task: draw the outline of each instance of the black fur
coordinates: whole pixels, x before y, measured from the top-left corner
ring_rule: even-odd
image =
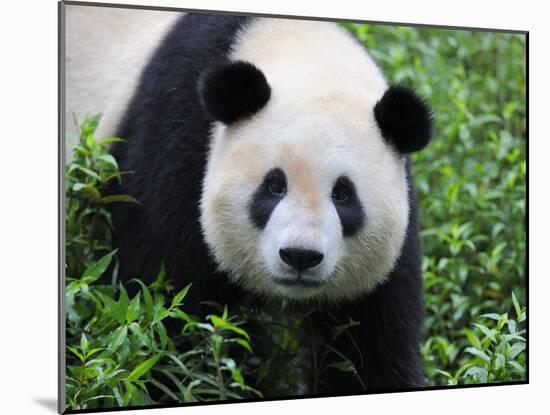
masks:
[[[192,313],[201,313],[199,301],[207,299],[238,307],[245,295],[241,289],[229,283],[227,275],[218,271],[203,239],[199,222],[199,204],[206,161],[211,120],[201,105],[197,85],[202,72],[228,64],[229,51],[236,32],[253,18],[216,15],[188,14],[180,20],[166,37],[146,67],[134,96],[116,134],[126,139],[127,143],[118,143],[112,148],[121,170],[135,172],[125,176],[121,187],[112,190],[132,195],[140,201],[140,205],[123,203],[110,205],[115,229],[115,243],[120,261],[119,276],[122,281],[138,278],[150,283],[156,276],[163,260],[167,276],[178,290],[192,281],[193,286],[186,298],[185,309]],[[338,337],[336,349],[354,361],[363,384],[370,391],[408,388],[423,384],[422,364],[419,355],[419,345],[422,314],[422,289],[420,269],[420,251],[416,221],[416,201],[411,187],[411,218],[403,251],[388,281],[373,292],[351,303],[343,303],[330,309],[331,319],[312,320],[312,325],[321,333],[326,324],[347,323],[350,317],[361,324]],[[363,390],[355,375],[331,369],[323,372],[321,392],[351,392]],[[395,94],[391,93],[377,106],[384,126],[393,119],[388,109],[403,109],[402,100],[394,100]],[[261,208],[262,213],[250,214],[260,227],[266,222],[266,209]],[[292,62],[287,62],[289,76],[292,76]],[[409,101],[404,112],[412,109]],[[334,362],[342,359],[333,355]],[[390,125],[384,131],[393,131]]]
[[[269,171],[266,175],[263,182],[256,191],[249,206],[249,215],[253,223],[260,229],[262,229],[266,226],[271,214],[277,205],[284,196],[286,192],[287,183],[285,174],[280,168],[276,168]],[[284,190],[278,194],[269,189],[274,184],[281,187]]]
[[[352,236],[360,230],[365,220],[365,214],[361,203],[356,193],[355,186],[348,177],[344,176],[339,178],[334,186],[333,193],[333,202],[340,219],[342,226],[344,237]],[[338,198],[334,197],[336,192],[340,191],[341,190],[346,192],[348,196],[346,200],[338,200]]]
[[[237,61],[208,70],[199,80],[199,93],[202,104],[213,120],[221,121],[226,125],[251,116],[265,106],[270,98],[271,90],[263,73],[255,66],[247,62]]]
[[[391,86],[377,103],[374,108],[375,117],[384,138],[389,142],[401,153],[407,154],[421,150],[429,143],[432,133],[432,115],[431,111],[425,102],[412,91],[404,86]]]

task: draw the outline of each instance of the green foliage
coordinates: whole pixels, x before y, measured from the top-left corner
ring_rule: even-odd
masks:
[[[506,364],[501,368],[502,359],[494,347],[505,343],[505,335],[520,335],[501,331],[514,323],[499,328],[498,324],[480,316],[487,314],[510,315],[513,310],[513,291],[521,303],[525,302],[526,231],[525,224],[526,176],[525,39],[524,35],[452,30],[350,24],[345,26],[364,43],[391,83],[401,83],[414,88],[432,107],[435,117],[435,133],[432,143],[424,150],[413,156],[413,172],[419,200],[421,236],[424,254],[423,266],[426,307],[424,342],[422,348],[429,386],[449,383],[449,374],[453,373],[453,383],[472,383],[476,379],[491,382],[524,378],[525,352],[505,354]],[[471,326],[475,323],[497,331],[479,350],[491,357],[491,365],[482,365],[481,354],[472,354],[472,345],[465,333],[480,335],[481,326]]]
[[[109,138],[98,141],[94,141],[94,133],[100,121],[101,114],[85,119],[78,127],[80,135],[78,144],[74,147],[72,160],[65,167],[66,209],[66,262],[68,270],[74,275],[79,275],[86,267],[86,262],[94,257],[95,253],[106,253],[110,251],[110,245],[112,225],[109,212],[104,206],[116,202],[137,202],[133,198],[127,195],[118,195],[106,194],[111,180],[120,180],[124,173],[118,171],[117,163],[113,156],[108,153],[107,148],[111,143],[124,140],[117,138]]]
[[[464,328],[464,334],[470,344],[464,351],[474,357],[467,358],[454,375],[442,370],[435,370],[447,378],[449,385],[455,385],[460,383],[471,384],[489,383],[515,380],[524,378],[526,371],[525,353],[526,345],[524,325],[526,314],[525,308],[520,307],[513,293],[513,297],[516,319],[510,319],[507,313],[501,315],[493,313],[481,315],[477,318],[478,322],[472,323],[472,329]]]
[[[122,284],[102,285],[102,280],[116,261],[116,252],[110,246],[110,214],[103,206],[115,200],[112,196],[101,196],[109,180],[120,177],[116,163],[108,157],[105,145],[106,141],[93,143],[93,133],[99,120],[97,116],[86,120],[81,126],[81,141],[67,170],[67,267],[66,290],[67,360],[66,387],[67,405],[72,409],[90,409],[121,406],[144,405],[165,401],[188,402],[261,396],[259,392],[247,385],[239,367],[231,355],[252,352],[249,335],[240,326],[242,322],[224,310],[219,313],[214,312],[203,321],[184,311],[184,301],[190,286],[176,293],[164,278],[164,269],[160,270],[156,280],[148,286],[137,280],[132,281],[135,293],[131,296]],[[180,328],[180,336],[168,336],[167,325]],[[135,203],[133,199],[120,195],[115,201]],[[103,230],[98,234],[94,229],[101,224]]]

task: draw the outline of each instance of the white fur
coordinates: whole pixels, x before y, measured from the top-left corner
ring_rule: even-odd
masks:
[[[266,107],[250,119],[227,127],[217,124],[212,133],[213,137],[201,202],[201,221],[205,237],[220,267],[248,289],[269,296],[327,299],[353,298],[372,289],[385,279],[394,266],[402,247],[408,220],[408,197],[404,160],[382,138],[373,115],[373,106],[388,87],[383,75],[361,46],[344,30],[332,23],[260,18],[241,32],[232,52],[232,59],[250,61],[263,71],[272,89],[271,98]],[[275,208],[265,229],[261,231],[254,227],[248,215],[250,199],[267,172],[276,167],[284,169],[288,183],[288,194]],[[340,223],[331,199],[332,186],[340,175],[347,175],[354,183],[366,214],[365,224],[358,234],[348,238],[343,237]],[[289,245],[318,250],[325,255],[323,262],[310,273],[312,278],[327,281],[322,287],[304,288],[281,286],[275,280],[293,276],[279,257],[279,249]]]
[[[137,85],[139,77],[152,52],[167,31],[181,13],[161,11],[66,5],[66,128],[68,145],[67,150],[74,144],[76,129],[73,120],[73,113],[80,122],[87,115],[94,115],[101,112],[104,116],[96,133],[96,138],[104,138],[114,135],[116,128]]]

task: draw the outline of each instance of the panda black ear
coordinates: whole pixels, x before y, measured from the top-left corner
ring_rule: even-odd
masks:
[[[216,67],[203,73],[199,79],[198,88],[199,96],[203,107],[210,117],[227,125],[251,116],[264,107],[269,100],[271,93],[271,89],[262,71],[252,64],[244,61],[235,61],[230,63]]]
[[[412,153],[423,149],[430,141],[432,134],[432,124],[433,116],[430,109],[423,99],[418,96],[411,90],[403,86],[391,86],[386,91],[383,96],[376,104],[374,108],[374,115],[383,136],[392,145],[402,154]]]

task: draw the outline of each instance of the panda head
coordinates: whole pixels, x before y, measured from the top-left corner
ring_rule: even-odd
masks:
[[[201,223],[205,239],[218,266],[244,287],[262,295],[301,300],[311,299],[326,300],[351,299],[372,289],[386,278],[400,254],[407,229],[409,208],[406,154],[422,149],[428,143],[431,133],[431,114],[424,102],[408,89],[398,86],[375,92],[359,88],[333,87],[310,88],[278,79],[274,72],[272,84],[269,75],[249,62],[233,61],[204,73],[199,83],[199,94],[203,107],[213,121],[212,139],[201,199]]]

